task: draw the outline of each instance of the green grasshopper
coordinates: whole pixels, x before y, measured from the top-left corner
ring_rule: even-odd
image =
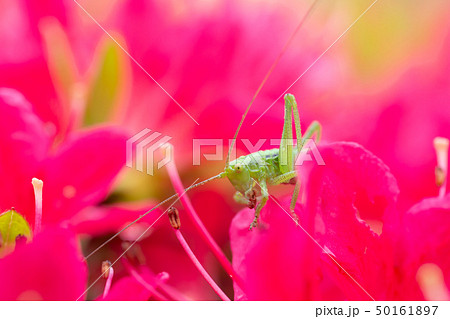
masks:
[[[257,225],[261,210],[265,205],[269,196],[267,185],[291,184],[295,184],[293,195],[291,199],[290,210],[295,217],[294,209],[299,195],[300,188],[300,184],[295,167],[296,160],[306,140],[310,139],[316,133],[316,141],[320,140],[321,130],[321,125],[316,121],[312,122],[302,137],[301,130],[300,119],[296,101],[293,95],[287,93],[284,97],[285,105],[284,123],[280,147],[272,149],[256,152],[248,155],[242,156],[231,162],[227,162],[224,172],[218,176],[223,177],[227,177],[236,190],[234,197],[237,202],[245,204],[250,208],[254,208],[256,206],[254,219],[250,226],[250,230]],[[294,117],[294,123],[297,141],[296,148],[293,147],[292,122],[292,112]]]

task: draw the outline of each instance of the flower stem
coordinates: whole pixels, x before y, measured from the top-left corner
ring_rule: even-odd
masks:
[[[35,198],[35,222],[34,233],[36,234],[40,232],[42,221],[42,199],[43,181],[33,177],[32,182]]]
[[[234,282],[236,284],[243,290],[244,287],[243,282],[239,275],[235,272],[231,264],[218,245],[212,237],[200,219],[188,197],[189,196],[181,196],[184,192],[184,187],[179,176],[178,171],[173,160],[167,166],[168,173],[175,190],[180,197],[180,201],[187,212],[189,216],[193,222],[197,230],[200,234],[203,240],[205,241],[229,276]]]
[[[230,301],[230,300],[226,295],[214,281],[203,267],[192,251],[187,243],[184,238],[180,230],[176,229],[175,228],[175,233],[177,238],[184,249],[192,261],[199,271],[203,276],[208,283],[218,295],[222,300],[226,301]]]

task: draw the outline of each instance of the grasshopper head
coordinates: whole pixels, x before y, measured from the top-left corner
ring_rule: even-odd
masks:
[[[249,168],[239,159],[236,159],[228,164],[225,170],[226,175],[229,180],[236,190],[243,194],[253,186]]]

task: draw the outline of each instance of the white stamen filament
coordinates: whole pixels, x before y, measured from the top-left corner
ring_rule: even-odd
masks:
[[[36,234],[40,232],[42,220],[42,197],[43,185],[43,181],[33,177],[32,182],[35,198],[35,222],[34,233]]]
[[[437,161],[437,169],[436,174],[443,174],[443,176],[436,176],[437,180],[443,178],[441,185],[437,185],[440,187],[439,192],[439,197],[444,197],[446,192],[446,188],[448,176],[448,157],[449,143],[449,139],[440,137],[436,137],[433,142],[434,147],[436,151]]]

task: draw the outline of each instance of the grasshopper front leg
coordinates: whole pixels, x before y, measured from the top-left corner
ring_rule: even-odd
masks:
[[[233,197],[236,202],[240,204],[247,205],[248,205],[249,201],[243,194],[238,191],[234,194],[234,196]]]
[[[254,219],[249,228],[249,230],[257,226],[260,213],[262,209],[265,205],[267,202],[269,195],[265,179],[263,180],[258,183],[261,189],[261,200],[258,204],[255,211],[255,215]]]
[[[238,203],[246,205],[247,207],[251,209],[255,208],[257,199],[256,197],[256,193],[254,190],[250,190],[252,191],[246,193],[246,196],[239,192],[236,192],[234,195],[234,200]]]

